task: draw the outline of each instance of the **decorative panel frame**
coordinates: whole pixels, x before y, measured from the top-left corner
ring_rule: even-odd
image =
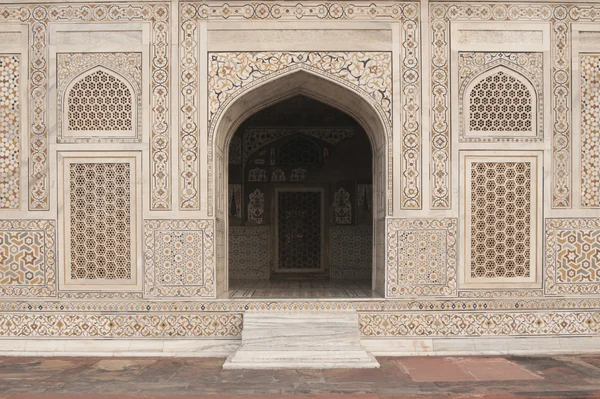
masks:
[[[0,297],[56,297],[56,223],[52,220],[0,220]],[[28,279],[32,283],[25,283]]]
[[[108,151],[104,152],[90,151],[59,151],[58,156],[58,192],[64,197],[58,210],[59,230],[59,261],[61,266],[59,270],[59,290],[64,291],[97,291],[101,292],[142,291],[142,249],[139,244],[142,239],[141,231],[142,223],[142,151]],[[131,271],[130,278],[120,279],[75,279],[71,277],[71,251],[70,202],[70,165],[75,164],[108,164],[111,163],[119,163],[128,164],[130,169],[129,192],[130,223],[129,228],[131,233],[130,262]]]
[[[544,291],[546,295],[587,295],[600,293],[600,218],[566,218],[564,219],[546,219],[546,265],[544,277]]]
[[[200,175],[199,155],[200,139],[198,96],[200,85],[197,78],[198,74],[200,32],[199,23],[206,20],[272,20],[285,21],[312,20],[335,21],[343,20],[366,21],[374,20],[397,21],[401,26],[402,45],[400,49],[402,61],[399,68],[402,92],[402,121],[395,121],[399,127],[402,156],[400,209],[421,209],[420,58],[419,3],[368,4],[322,3],[308,1],[293,5],[273,2],[238,4],[222,4],[181,2],[180,11],[182,40],[180,65],[182,80],[180,86],[181,92],[181,157],[191,161],[180,165],[180,205],[182,209],[200,210],[198,179]],[[208,133],[208,197],[207,210],[210,217],[213,212],[213,158],[215,129],[221,113],[232,100],[254,85],[293,69],[305,69],[318,74],[329,74],[330,78],[354,90],[361,89],[364,82],[368,82],[368,75],[376,72],[373,65],[367,75],[360,77],[358,86],[349,80],[350,75],[336,73],[337,64],[348,62],[352,57],[361,58],[365,53],[290,52],[266,53],[208,53],[209,70]],[[259,66],[264,62],[257,58],[255,73],[247,77],[240,71],[231,70],[227,80],[219,80],[214,72],[215,56],[226,56],[221,62],[227,65],[237,57],[245,58],[244,63],[251,61],[255,54],[272,59],[294,56],[295,62],[286,61],[287,68],[275,70],[271,61],[268,74]],[[378,100],[372,103],[382,114],[387,130],[386,134],[388,142],[387,189],[387,214],[393,215],[392,189],[393,168],[391,139],[392,119],[382,113],[381,104],[389,103],[391,110],[391,96],[383,102]],[[335,57],[336,64],[328,67],[322,61],[323,55]],[[391,88],[385,90],[381,87],[380,93],[391,93]],[[224,72],[219,72],[221,79]],[[357,64],[355,68],[363,68]]]
[[[571,52],[571,32],[570,27],[573,22],[596,22],[600,20],[600,7],[592,5],[545,3],[528,4],[504,3],[430,3],[430,26],[432,63],[431,70],[431,80],[432,110],[431,114],[432,132],[432,178],[435,184],[431,184],[432,208],[437,208],[436,203],[445,208],[449,203],[449,181],[450,151],[449,136],[450,105],[448,98],[450,92],[448,75],[450,51],[450,25],[459,21],[482,22],[517,22],[521,24],[529,22],[548,22],[551,26],[551,62],[550,69],[552,102],[546,108],[551,111],[552,137],[551,162],[551,208],[572,208],[572,183],[573,177],[572,164],[571,87],[571,70],[569,61]]]
[[[29,83],[29,163],[28,171],[29,189],[29,210],[34,211],[50,210],[50,149],[48,112],[49,70],[49,28],[53,22],[78,22],[90,24],[96,22],[120,22],[143,21],[150,23],[152,32],[150,42],[152,65],[150,87],[151,91],[152,129],[150,141],[151,176],[150,180],[151,210],[167,210],[171,208],[170,155],[170,142],[169,138],[170,120],[170,27],[170,3],[163,4],[157,3],[134,3],[130,4],[78,4],[4,5],[0,6],[0,23],[27,23],[30,31],[29,56],[30,60]]]
[[[477,289],[532,288],[541,288],[542,282],[542,267],[543,261],[540,241],[543,229],[542,191],[543,183],[543,151],[506,151],[466,150],[460,152],[460,169],[462,173],[459,179],[461,188],[461,205],[460,230],[464,232],[463,243],[460,248],[462,263],[459,274],[459,288]],[[471,164],[476,163],[529,163],[531,167],[530,196],[529,194],[530,230],[529,239],[530,243],[527,276],[518,278],[475,278],[471,277],[471,252],[470,247],[472,243],[471,216],[473,212],[470,199],[471,195]]]
[[[198,298],[212,298],[216,297],[215,242],[215,220],[199,219],[197,220],[144,220],[144,244],[145,274],[144,293],[145,297]],[[191,278],[186,281],[174,281],[177,274],[183,275],[187,269]],[[193,250],[193,257],[186,252]],[[181,253],[185,248],[186,254]],[[180,273],[177,269],[182,269]]]
[[[457,220],[453,218],[443,219],[387,219],[387,273],[386,298],[396,298],[410,296],[457,296],[457,290]]]

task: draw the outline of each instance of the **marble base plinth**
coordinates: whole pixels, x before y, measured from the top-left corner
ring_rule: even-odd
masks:
[[[244,312],[242,343],[238,350],[229,357],[222,367],[226,369],[289,369],[312,368],[320,369],[329,368],[378,368],[380,363],[360,345],[357,313],[353,311],[346,312]]]

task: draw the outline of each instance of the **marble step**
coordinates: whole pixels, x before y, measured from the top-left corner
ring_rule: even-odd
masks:
[[[358,316],[355,311],[335,312],[248,312],[244,313],[242,336],[242,345],[228,358],[223,367],[227,369],[331,368],[376,368],[380,366],[375,358],[361,346],[358,325]]]

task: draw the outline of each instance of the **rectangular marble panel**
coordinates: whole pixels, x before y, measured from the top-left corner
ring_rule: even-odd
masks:
[[[543,32],[540,30],[458,30],[457,43],[474,44],[492,43],[497,44],[536,44],[542,46],[543,44]]]

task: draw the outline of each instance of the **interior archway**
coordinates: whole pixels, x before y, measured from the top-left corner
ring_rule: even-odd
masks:
[[[303,70],[270,81],[238,97],[221,116],[214,139],[215,180],[216,198],[215,204],[217,251],[217,286],[220,296],[301,297],[367,297],[373,295],[372,289],[384,293],[384,245],[376,237],[383,241],[385,214],[385,172],[386,136],[381,119],[372,105],[359,94],[329,80]],[[305,223],[301,234],[281,231],[296,228],[308,219],[318,221],[319,227]],[[319,245],[310,245],[308,237],[312,234],[318,236]],[[248,283],[269,280],[278,282],[269,286]],[[300,213],[294,207],[303,201],[307,203]],[[312,287],[312,292],[293,288]],[[246,280],[246,286],[238,284],[240,280]],[[349,259],[356,262],[352,265],[346,264]],[[252,249],[245,250],[239,246],[245,245]]]

